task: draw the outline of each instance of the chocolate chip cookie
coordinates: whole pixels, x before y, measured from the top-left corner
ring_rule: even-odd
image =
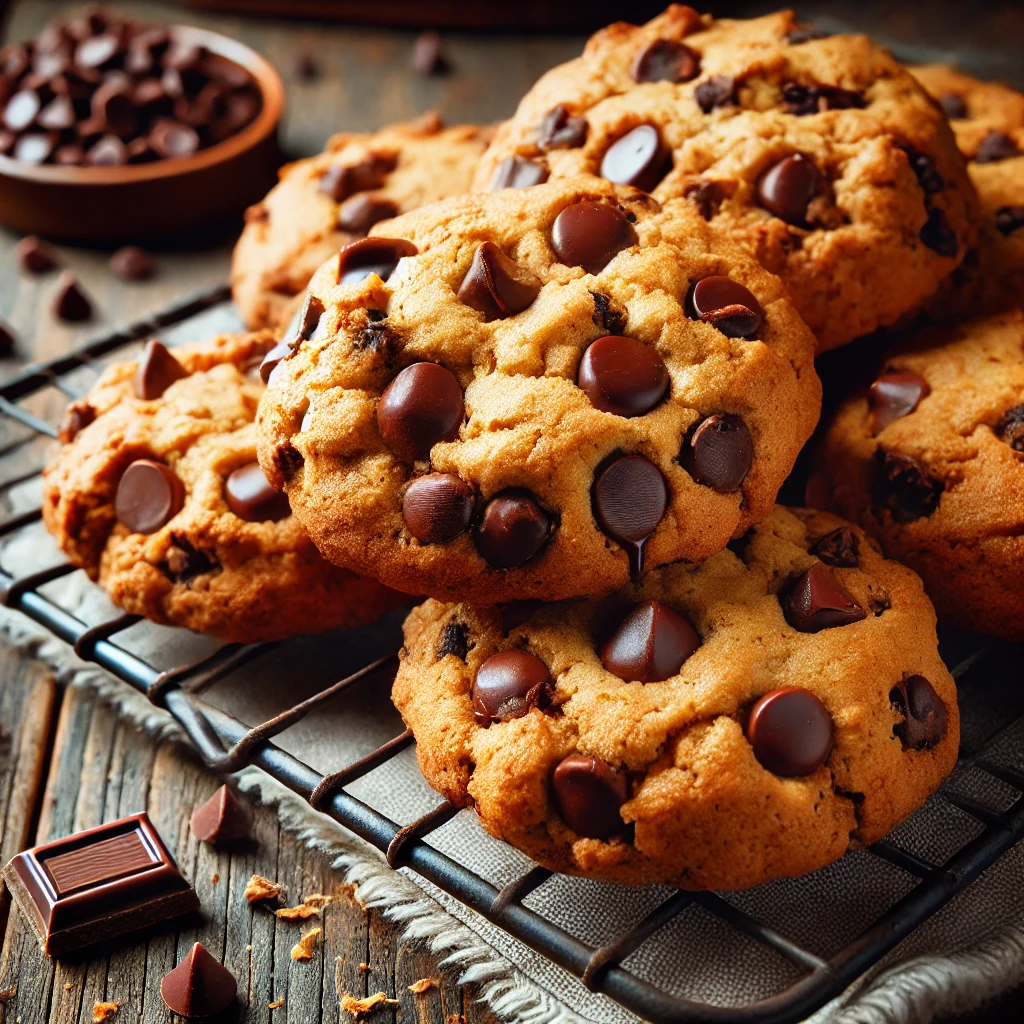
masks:
[[[888,356],[871,388],[843,403],[824,437],[808,491],[808,502],[846,515],[879,540],[886,553],[918,571],[942,621],[1013,640],[1024,640],[1024,314],[1018,310],[941,329],[925,330]]]
[[[249,328],[284,327],[301,302],[301,295],[316,268],[344,244],[362,238],[374,223],[434,200],[468,191],[471,175],[489,136],[489,130],[470,126],[444,128],[436,115],[427,115],[415,122],[387,127],[370,134],[345,133],[334,136],[320,155],[290,163],[281,170],[279,184],[259,203],[247,210],[246,224],[233,254],[232,283],[233,297],[244,320]]]
[[[61,429],[62,448],[44,472],[44,521],[70,560],[99,582],[125,611],[240,642],[274,639],[336,627],[366,624],[401,602],[402,597],[372,580],[362,579],[321,559],[290,509],[286,498],[271,488],[255,460],[257,403],[265,387],[255,371],[274,339],[270,332],[221,336],[209,344],[170,349],[149,341],[140,360],[109,366],[86,397],[71,403]]]
[[[813,368],[814,339],[793,308],[780,281],[717,232],[684,200],[662,207],[644,192],[587,175],[533,187],[450,199],[388,222],[320,267],[293,331],[263,362],[270,384],[259,411],[260,461],[326,558],[411,593],[488,603],[518,598],[556,599],[610,593],[647,567],[681,559],[703,561],[766,514],[818,416],[821,388]]]
[[[602,601],[486,608],[427,601],[410,613],[393,698],[416,738],[419,765],[430,784],[458,806],[474,806],[486,830],[553,870],[633,885],[664,883],[688,889],[739,889],[812,870],[879,838],[926,799],[956,762],[959,726],[955,684],[938,655],[934,613],[914,572],[882,557],[866,534],[833,515],[780,507],[736,544],[695,568],[675,564],[652,571],[641,584]]]
[[[821,350],[833,348],[918,310],[974,243],[976,197],[944,115],[892,56],[863,36],[818,37],[785,12],[745,21],[701,17],[689,7],[674,5],[642,27],[617,23],[592,36],[582,56],[545,74],[521,102],[515,116],[498,130],[476,173],[475,188],[523,187],[537,180],[587,172],[642,188],[661,201],[684,196],[703,217],[730,234],[786,283],[802,316],[816,334]]]

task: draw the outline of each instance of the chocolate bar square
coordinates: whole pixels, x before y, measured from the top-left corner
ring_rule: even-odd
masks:
[[[199,899],[182,874],[146,814],[141,813],[18,853],[4,868],[2,876],[20,910],[36,934],[45,954],[53,956],[130,932],[199,909]]]

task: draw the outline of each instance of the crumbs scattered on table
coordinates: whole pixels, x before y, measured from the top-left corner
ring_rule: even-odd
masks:
[[[364,998],[358,999],[350,994],[343,995],[340,1002],[341,1008],[349,1013],[357,1020],[363,1019],[370,1015],[374,1010],[380,1007],[392,1007],[398,1005],[398,1000],[388,998],[385,992],[379,992]]]
[[[216,885],[219,881],[220,877],[219,873],[214,873],[211,877],[210,881],[212,885]]]
[[[285,891],[283,886],[262,876],[254,874],[246,885],[243,894],[246,900],[251,904],[263,900],[280,898]]]
[[[433,978],[424,978],[416,981],[408,986],[408,991],[415,994],[421,994],[426,992],[432,988],[438,985],[438,980]]]
[[[94,1024],[102,1024],[118,1012],[120,1004],[111,1000],[110,1002],[98,1002],[94,1003],[93,1012],[93,1018]]]
[[[306,961],[312,959],[316,945],[317,937],[322,933],[322,929],[318,927],[314,927],[310,931],[303,934],[291,951],[291,958],[295,961]]]
[[[1,1005],[13,999],[17,991],[17,986],[13,986],[0,991],[0,1005]]]
[[[317,893],[305,897],[303,903],[293,907],[286,907],[275,910],[275,914],[278,918],[288,920],[304,919],[319,915],[324,907],[332,901],[332,897]]]
[[[282,996],[272,1002],[268,1003],[268,1009],[277,1009],[283,1007],[285,1002],[285,998],[286,997]]]

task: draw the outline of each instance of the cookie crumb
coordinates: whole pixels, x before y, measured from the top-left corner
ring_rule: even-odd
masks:
[[[357,1020],[364,1019],[379,1007],[390,1007],[398,1005],[398,1000],[388,998],[386,994],[382,991],[359,1000],[350,994],[343,995],[340,1002],[341,1008],[349,1013]]]
[[[364,962],[361,962],[358,967],[360,971],[365,973],[370,971],[371,969],[370,965]]]
[[[63,987],[65,991],[70,991],[73,987],[72,983],[70,982],[66,982]]]
[[[110,1002],[95,1002],[93,1009],[93,1018],[94,1024],[103,1024],[118,1011],[120,1004],[112,1001]]]
[[[332,901],[332,897],[317,893],[306,896],[303,902],[297,906],[281,908],[274,912],[278,918],[287,920],[306,919],[313,916],[318,916],[323,908]]]
[[[302,935],[299,941],[291,950],[291,958],[296,961],[306,961],[312,959],[316,944],[317,937],[321,934],[322,928],[316,927]]]
[[[432,988],[438,985],[437,979],[431,978],[424,978],[416,981],[408,986],[408,991],[418,995],[426,992]]]
[[[211,884],[216,885],[219,881],[220,877],[219,873],[214,873],[211,877]]]
[[[6,989],[0,990],[0,1005],[1,1005],[13,999],[17,991],[17,986],[12,986]]]
[[[263,900],[280,898],[284,892],[283,886],[262,876],[254,874],[246,885],[243,894],[246,900],[251,904]]]
[[[268,1009],[275,1009],[283,1007],[285,1002],[285,997],[281,996],[276,1000],[272,1002],[268,1003]]]

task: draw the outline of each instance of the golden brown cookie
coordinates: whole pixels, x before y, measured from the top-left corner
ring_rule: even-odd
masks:
[[[518,190],[464,196],[420,209],[372,230],[369,238],[328,261],[310,283],[310,304],[292,335],[263,364],[271,383],[259,409],[260,462],[326,557],[407,592],[486,603],[530,597],[548,599],[609,593],[646,567],[680,559],[701,562],[766,514],[819,414],[820,385],[813,368],[814,339],[791,305],[780,282],[707,224],[684,200],[661,207],[645,193],[589,176]]]
[[[807,501],[847,516],[879,540],[887,555],[904,562],[919,573],[942,621],[1014,640],[1024,640],[1024,312],[1014,311],[945,328],[922,332],[888,355],[879,375],[869,390],[843,403],[823,439]]]
[[[270,488],[255,459],[255,413],[264,386],[255,371],[274,338],[269,332],[221,336],[207,344],[171,349],[150,341],[140,362],[121,362],[108,367],[87,396],[70,404],[61,432],[62,448],[44,472],[44,522],[74,565],[84,568],[128,612],[239,642],[266,640],[370,622],[404,599],[372,580],[362,579],[321,559],[282,496]]]
[[[833,515],[779,507],[736,546],[693,568],[675,564],[651,572],[642,584],[603,601],[492,609],[427,601],[410,613],[393,698],[416,739],[419,765],[430,784],[458,806],[474,806],[485,828],[549,869],[633,885],[664,883],[691,889],[739,889],[813,870],[878,839],[924,801],[956,762],[959,732],[955,685],[938,654],[934,613],[914,572],[882,557],[871,539]]]
[[[788,11],[745,21],[701,17],[689,7],[674,5],[643,27],[616,23],[592,36],[581,57],[547,72],[521,102],[514,118],[500,126],[476,173],[475,188],[489,188],[587,172],[644,188],[661,201],[685,196],[715,227],[731,235],[788,285],[797,309],[818,337],[820,350],[834,348],[917,311],[975,242],[976,197],[944,115],[889,53],[862,36],[814,37]]]

